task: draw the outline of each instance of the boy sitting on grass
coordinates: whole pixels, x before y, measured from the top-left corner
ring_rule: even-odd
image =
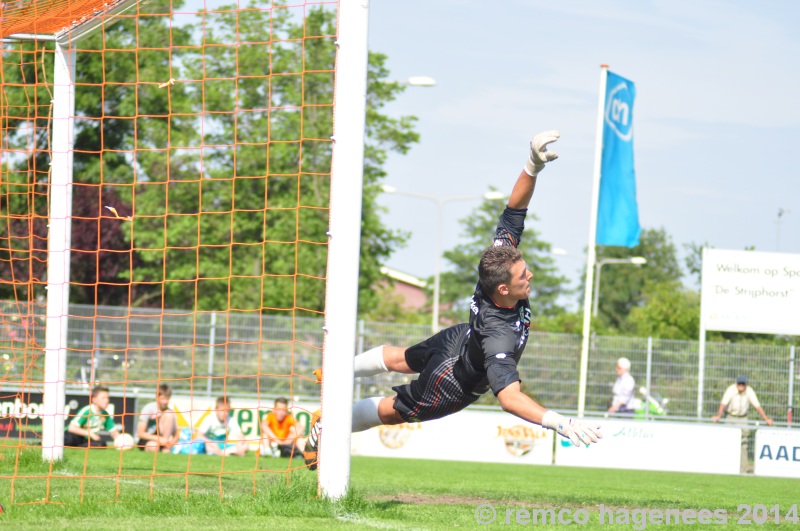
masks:
[[[275,400],[273,409],[261,422],[261,433],[260,452],[262,456],[287,457],[301,454],[305,439],[298,436],[296,420],[288,409],[288,399],[280,397]]]
[[[233,455],[244,456],[248,449],[248,445],[236,420],[230,414],[232,408],[227,397],[223,396],[216,400],[214,412],[205,418],[198,429],[198,437],[204,441],[207,454],[225,456]]]
[[[162,384],[157,387],[156,401],[145,405],[140,415],[137,430],[139,442],[139,448],[145,451],[169,453],[178,441],[180,434],[178,429],[176,413],[168,407],[172,391],[168,385]]]
[[[80,409],[69,423],[64,435],[64,447],[95,447],[106,446],[101,440],[99,433],[104,428],[115,441],[120,436],[112,417],[106,410],[110,402],[109,388],[97,386],[92,389],[90,397],[90,404]]]

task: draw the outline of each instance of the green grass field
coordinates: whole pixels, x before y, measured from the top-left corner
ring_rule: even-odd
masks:
[[[585,529],[601,528],[599,508],[602,503],[607,509],[726,509],[729,516],[728,525],[661,525],[670,528],[737,528],[738,504],[781,505],[781,515],[800,502],[800,489],[796,480],[752,477],[489,464],[354,457],[352,462],[351,493],[337,504],[316,497],[316,473],[302,470],[287,473],[255,472],[256,456],[222,459],[218,457],[159,455],[156,462],[152,455],[137,451],[121,453],[111,450],[82,451],[69,450],[47,479],[49,467],[40,462],[40,449],[24,450],[17,461],[14,448],[0,452],[0,501],[6,508],[0,516],[0,528],[18,530],[33,529],[227,529],[325,529],[336,528],[425,529],[516,527],[516,511],[539,509],[587,509],[590,520]],[[497,509],[497,521],[491,525],[477,525],[475,517],[476,506],[490,503]],[[258,468],[287,469],[288,459],[259,459]],[[49,488],[51,503],[35,503],[43,501]],[[515,511],[506,525],[506,510]],[[643,529],[635,524],[612,526]],[[780,525],[800,529],[785,520]],[[559,523],[538,528],[565,527]],[[771,520],[764,527],[777,527]],[[154,471],[161,475],[150,480]]]

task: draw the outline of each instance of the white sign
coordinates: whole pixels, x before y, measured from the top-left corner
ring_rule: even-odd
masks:
[[[709,249],[703,249],[701,304],[702,320],[705,330],[711,330],[794,335],[800,335],[800,255],[795,254]]]
[[[529,423],[503,412],[466,410],[438,420],[393,426],[382,426],[352,435],[352,455],[427,459],[520,464],[552,464],[554,432]]]
[[[740,470],[741,440],[741,429],[721,426],[703,426],[666,422],[603,420],[601,424],[604,436],[598,443],[576,447],[569,441],[559,436],[556,444],[555,459],[556,465],[592,467],[706,473],[738,474]]]
[[[800,430],[779,429],[757,429],[755,437],[755,449],[754,454],[755,462],[754,475],[774,476],[800,478]]]

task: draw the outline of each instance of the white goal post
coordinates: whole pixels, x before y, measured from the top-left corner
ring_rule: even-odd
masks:
[[[325,307],[325,338],[323,352],[322,410],[323,416],[319,450],[319,488],[322,495],[337,500],[345,495],[349,486],[354,367],[356,336],[363,174],[368,55],[368,0],[339,0],[338,27],[334,98],[334,141],[331,179],[329,241]]]

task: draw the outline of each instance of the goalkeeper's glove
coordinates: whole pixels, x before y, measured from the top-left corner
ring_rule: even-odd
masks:
[[[574,446],[580,446],[581,443],[586,444],[595,443],[602,438],[601,427],[594,423],[571,418],[567,418],[553,411],[547,411],[544,416],[542,422],[542,426],[555,430],[562,436],[570,440]]]
[[[558,131],[552,130],[543,132],[538,134],[532,139],[530,144],[531,148],[528,161],[525,164],[524,169],[527,174],[532,177],[536,177],[544,167],[546,163],[556,159],[559,156],[554,152],[547,149],[548,145],[556,141],[560,136]]]

